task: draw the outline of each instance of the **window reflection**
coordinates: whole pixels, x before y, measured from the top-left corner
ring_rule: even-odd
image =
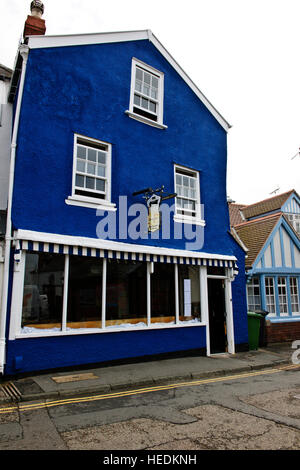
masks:
[[[141,322],[147,325],[147,264],[133,261],[128,261],[108,260],[107,267],[106,309],[106,326],[126,324],[136,324]]]
[[[102,279],[103,263],[101,259],[70,256],[69,277],[68,302],[67,321],[67,327],[72,328],[101,328],[102,303]]]
[[[49,328],[61,328],[62,316],[63,292],[64,268],[64,255],[45,253],[34,253],[28,252],[26,256],[25,273],[23,298],[22,321],[22,327]]]
[[[179,316],[180,321],[186,321],[191,320],[196,318],[200,320],[201,315],[200,312],[200,286],[199,271],[199,267],[188,265],[178,265],[179,303]]]
[[[175,269],[173,264],[156,263],[154,267],[154,272],[151,276],[151,323],[160,322],[175,322]]]

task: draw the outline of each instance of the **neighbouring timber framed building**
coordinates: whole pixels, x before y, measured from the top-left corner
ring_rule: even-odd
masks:
[[[248,255],[246,261],[247,289],[248,310],[253,311],[262,309],[269,312],[266,318],[266,342],[276,342],[297,340],[300,336],[300,237],[300,199],[298,194],[294,189],[251,205],[245,206],[238,204],[229,204],[233,229],[248,249]]]

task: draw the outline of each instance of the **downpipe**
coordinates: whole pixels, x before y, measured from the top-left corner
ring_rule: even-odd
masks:
[[[21,107],[24,87],[29,48],[27,45],[23,44],[18,48],[23,60],[21,75],[14,122],[11,145],[10,166],[9,176],[8,197],[7,218],[6,227],[4,261],[1,308],[0,327],[0,374],[4,374],[4,367],[6,359],[5,350],[6,352],[6,331],[7,309],[8,297],[9,277],[10,265],[12,234],[12,222],[11,218],[12,210],[12,201],[14,182],[15,164],[17,141]]]

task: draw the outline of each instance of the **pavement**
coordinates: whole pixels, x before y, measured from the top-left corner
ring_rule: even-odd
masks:
[[[15,401],[31,401],[43,399],[59,399],[63,397],[73,397],[78,396],[110,393],[124,390],[156,386],[166,384],[239,374],[264,369],[274,368],[292,363],[293,350],[291,343],[275,343],[258,349],[231,355],[227,353],[209,356],[194,356],[164,359],[115,365],[108,365],[88,368],[86,367],[69,370],[34,373],[29,376],[15,376],[8,379],[4,377],[0,378],[0,403]]]

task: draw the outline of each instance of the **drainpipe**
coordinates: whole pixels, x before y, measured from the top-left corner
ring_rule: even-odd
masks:
[[[10,266],[11,244],[13,239],[12,234],[12,222],[11,218],[13,189],[14,182],[15,162],[17,142],[17,138],[19,126],[20,112],[24,86],[29,47],[25,44],[19,46],[19,52],[22,57],[22,68],[18,95],[11,144],[10,166],[8,195],[8,202],[6,228],[5,244],[4,265],[3,276],[1,309],[0,326],[0,374],[4,373],[5,356],[6,334],[7,305],[8,301],[9,274]]]

